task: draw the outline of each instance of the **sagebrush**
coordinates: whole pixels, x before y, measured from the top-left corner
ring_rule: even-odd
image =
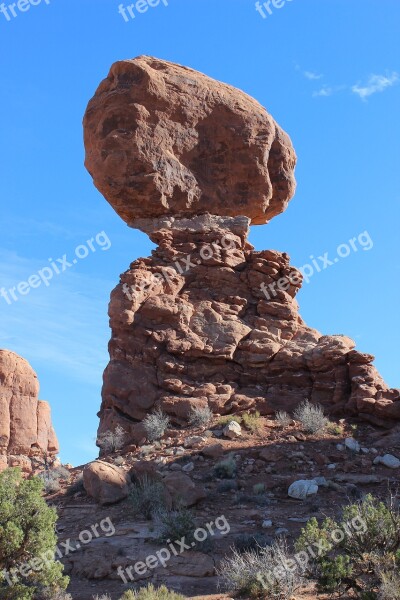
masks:
[[[169,417],[160,410],[158,409],[151,414],[150,414],[144,419],[143,423],[146,433],[148,440],[151,442],[161,439],[163,436],[170,423]]]
[[[324,414],[322,407],[316,404],[313,404],[307,400],[298,406],[294,412],[294,418],[301,423],[304,430],[309,433],[314,434],[322,430],[327,425],[328,421]]]

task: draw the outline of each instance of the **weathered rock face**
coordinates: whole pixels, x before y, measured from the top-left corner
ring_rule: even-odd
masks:
[[[188,69],[144,56],[135,60],[116,63],[90,103],[85,118],[86,163],[98,187],[126,222],[148,233],[157,246],[151,258],[135,260],[113,292],[109,309],[112,338],[109,347],[111,360],[104,375],[100,433],[120,425],[137,441],[143,437],[142,419],[156,406],[162,408],[177,423],[186,423],[191,408],[208,406],[215,412],[226,414],[255,407],[264,415],[280,409],[291,411],[305,398],[323,405],[331,414],[358,414],[376,423],[389,423],[400,419],[399,390],[390,390],[372,365],[373,357],[356,351],[352,340],[343,336],[325,336],[307,326],[300,317],[295,297],[303,281],[300,273],[289,264],[289,256],[273,250],[256,252],[247,241],[249,224],[263,223],[284,209],[295,188],[293,173],[295,158],[289,139],[259,104],[241,92]]]
[[[39,386],[37,376],[27,361],[13,352],[6,350],[0,350],[0,471],[9,466],[20,466],[26,473],[33,469],[32,460],[46,455],[51,462],[59,451],[57,439],[51,422],[50,407],[47,402],[38,400]]]
[[[101,431],[121,426],[136,439],[144,435],[139,423],[157,404],[178,423],[185,423],[192,406],[208,406],[215,412],[226,414],[255,407],[263,414],[272,414],[277,410],[291,411],[306,398],[326,406],[327,411],[338,415],[358,413],[375,422],[400,420],[399,390],[389,390],[372,364],[373,356],[356,352],[354,342],[345,336],[324,336],[304,323],[299,314],[295,297],[301,285],[302,275],[289,264],[288,255],[273,251],[254,252],[246,240],[248,219],[223,219],[217,216],[205,215],[190,221],[191,229],[167,227],[151,235],[161,243],[151,258],[134,261],[112,294],[109,312],[112,334],[109,348],[111,360],[105,372],[101,415]]]
[[[185,67],[150,57],[142,57],[115,63],[88,106],[84,121],[87,168],[92,175],[96,186],[123,219],[133,227],[137,218],[153,218],[166,215],[193,216],[207,212],[223,216],[247,215],[255,223],[264,223],[285,209],[295,190],[294,169],[296,158],[290,139],[257,101],[238,90]]]

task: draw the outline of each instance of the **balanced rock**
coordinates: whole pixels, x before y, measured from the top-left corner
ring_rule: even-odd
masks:
[[[110,361],[104,373],[99,434],[122,426],[133,443],[143,439],[143,419],[157,407],[169,415],[173,424],[187,425],[193,410],[208,408],[222,416],[251,409],[270,416],[280,409],[291,412],[306,399],[322,405],[328,415],[355,415],[389,427],[400,420],[400,391],[387,386],[373,365],[374,356],[356,351],[354,342],[344,335],[324,335],[308,326],[300,316],[296,296],[302,284],[302,274],[290,264],[288,255],[274,250],[255,251],[248,241],[249,225],[264,223],[284,210],[294,190],[295,155],[289,139],[256,101],[235,89],[184,67],[147,57],[116,63],[90,102],[84,119],[87,166],[99,190],[128,224],[146,232],[157,246],[150,258],[137,258],[123,275],[111,295],[109,310],[112,337],[109,345]]]
[[[247,215],[255,223],[264,223],[285,209],[295,190],[294,169],[296,158],[290,139],[261,105],[243,92],[186,67],[142,55],[136,59],[117,62],[111,68],[109,75],[100,85],[89,105],[84,119],[86,164],[96,186],[123,219],[135,227],[138,219],[176,215],[192,217],[207,212],[223,216]]]
[[[54,461],[59,449],[57,438],[52,425],[50,407],[48,403],[38,399],[39,389],[39,384],[37,376],[28,362],[14,352],[6,350],[0,350],[0,471],[10,466],[19,466],[25,473],[34,470],[33,460],[38,467],[45,459],[50,463]]]

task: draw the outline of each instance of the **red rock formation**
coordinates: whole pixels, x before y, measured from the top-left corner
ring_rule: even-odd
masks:
[[[243,214],[251,217],[253,223],[264,223],[285,209],[295,190],[293,171],[296,159],[290,140],[261,105],[243,92],[185,67],[149,57],[141,57],[115,63],[88,106],[84,121],[87,168],[92,175],[96,186],[118,213],[129,225],[134,226],[137,218],[151,218],[167,215],[194,216],[206,212],[232,216]]]
[[[284,210],[294,190],[295,155],[288,138],[259,104],[239,91],[209,79],[193,71],[155,59],[144,58],[116,63],[89,105],[85,120],[86,162],[96,184],[116,210],[129,224],[144,230],[158,246],[150,258],[135,260],[113,292],[109,309],[112,338],[109,347],[111,360],[104,375],[100,433],[121,425],[135,441],[144,435],[140,421],[158,405],[177,423],[186,423],[191,407],[208,405],[214,412],[225,414],[255,407],[266,415],[280,409],[291,411],[307,397],[336,415],[357,414],[376,423],[389,423],[400,418],[399,390],[390,390],[372,365],[373,357],[354,350],[355,343],[345,336],[325,336],[303,323],[295,297],[303,281],[300,273],[289,264],[289,256],[272,250],[255,252],[247,240],[249,223],[262,223]]]
[[[0,471],[9,466],[20,466],[26,473],[33,469],[31,459],[47,457],[51,462],[59,451],[57,438],[51,423],[50,408],[47,402],[38,400],[39,386],[37,376],[27,361],[13,352],[6,350],[0,350]]]

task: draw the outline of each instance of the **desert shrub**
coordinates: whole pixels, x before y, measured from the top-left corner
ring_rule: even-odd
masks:
[[[225,416],[221,416],[218,420],[218,425],[223,426],[224,426],[228,424],[232,421],[234,421],[239,424],[241,424],[242,420],[243,419],[239,416],[227,415],[223,415]]]
[[[59,492],[61,488],[60,482],[60,478],[59,478],[57,473],[51,470],[47,471],[44,471],[37,476],[42,481],[45,494],[51,494]]]
[[[224,479],[230,479],[235,476],[237,467],[236,462],[233,456],[229,456],[224,459],[216,463],[214,467],[214,475],[219,478]]]
[[[288,413],[284,411],[277,411],[275,414],[275,419],[280,426],[283,427],[288,427],[290,424],[292,419]]]
[[[131,590],[126,590],[119,600],[135,600],[136,596],[135,597],[135,592]]]
[[[188,541],[193,541],[193,534],[196,529],[193,513],[188,509],[183,507],[170,511],[166,511],[159,513],[158,517],[160,533],[159,540],[165,542],[169,540],[173,541],[182,539],[184,536]]]
[[[132,487],[129,497],[133,510],[135,514],[142,514],[145,518],[149,520],[156,514],[164,510],[165,510],[166,502],[165,489],[162,483],[146,476],[143,476]]]
[[[225,588],[232,592],[252,598],[269,598],[279,600],[289,600],[301,586],[302,580],[297,570],[290,569],[285,567],[289,559],[286,545],[283,540],[279,540],[269,546],[243,552],[243,553],[233,547],[231,555],[222,560],[218,571]]]
[[[169,425],[170,421],[169,417],[160,410],[158,409],[144,419],[143,423],[146,433],[148,440],[151,442],[155,441],[163,437],[164,434]]]
[[[335,435],[343,435],[343,427],[340,425],[336,423],[329,421],[328,421],[325,427],[327,432],[332,434]]]
[[[41,472],[38,476],[43,483],[44,490],[46,494],[52,494],[57,492],[61,490],[60,482],[61,479],[66,480],[70,479],[70,473],[68,469],[62,466],[60,466],[53,469],[48,469]]]
[[[380,575],[381,583],[378,594],[378,600],[391,600],[400,598],[400,575],[398,571],[392,570],[390,571],[382,571]]]
[[[259,432],[262,427],[262,422],[260,417],[260,413],[257,411],[254,413],[244,413],[242,416],[242,421],[244,425],[247,429],[253,433]]]
[[[321,406],[313,404],[306,400],[297,407],[294,413],[295,419],[301,423],[303,428],[306,432],[314,434],[322,430],[328,422],[328,420],[325,416]]]
[[[321,591],[327,592],[352,590],[355,597],[365,600],[369,598],[376,600],[384,587],[395,586],[400,563],[400,513],[391,497],[386,504],[368,494],[362,501],[344,507],[341,520],[337,522],[328,518],[319,525],[315,518],[311,519],[303,529],[296,543],[296,551],[305,551],[315,543],[324,550],[314,559],[309,561],[308,572],[310,576],[316,578]],[[333,532],[341,532],[339,542],[339,537]]]
[[[70,594],[65,592],[61,590],[54,592],[50,590],[47,590],[39,595],[38,600],[73,600],[73,598]]]
[[[68,480],[69,480],[70,476],[70,471],[65,466],[61,465],[59,467],[55,467],[54,469],[50,470],[57,475],[59,479]]]
[[[253,493],[256,495],[260,495],[264,493],[265,491],[265,484],[263,483],[258,483],[253,485]]]
[[[83,477],[83,473],[80,473],[77,477],[74,482],[70,484],[66,491],[66,495],[71,496],[72,496],[78,493],[82,493],[85,492]]]
[[[185,600],[185,597],[180,594],[174,592],[167,589],[167,587],[163,585],[159,588],[155,588],[151,583],[146,587],[144,587],[137,591],[127,591],[119,600]]]
[[[61,563],[53,559],[57,542],[57,538],[55,534],[55,526],[57,519],[56,511],[48,506],[42,496],[43,482],[39,477],[24,480],[19,469],[6,469],[0,476],[0,600],[30,600],[38,598],[40,593],[50,592],[55,593],[66,588],[69,580],[62,575],[63,567]],[[27,577],[22,577],[19,568],[24,568],[24,573]],[[40,560],[41,569],[37,571],[37,560]]]
[[[200,427],[207,426],[212,420],[213,414],[210,408],[208,406],[204,407],[193,407],[189,415],[189,423],[194,427]]]
[[[96,442],[97,446],[104,452],[110,453],[115,452],[121,449],[125,444],[127,437],[127,433],[122,427],[118,425],[114,431],[109,430],[99,435]]]

